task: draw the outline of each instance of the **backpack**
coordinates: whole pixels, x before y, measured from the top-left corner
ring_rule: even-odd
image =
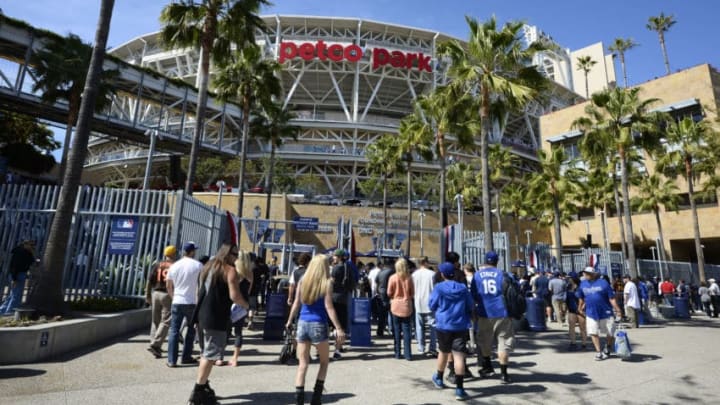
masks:
[[[509,317],[518,320],[522,318],[526,310],[526,300],[517,283],[505,272],[503,284],[503,298]]]

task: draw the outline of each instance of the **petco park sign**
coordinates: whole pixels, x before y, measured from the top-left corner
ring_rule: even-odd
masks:
[[[349,62],[359,62],[365,54],[360,46],[353,44],[345,45],[337,44],[327,45],[324,41],[320,40],[314,43],[309,42],[298,44],[294,42],[284,42],[280,43],[279,63],[298,58],[308,61],[316,58],[322,61],[329,60],[337,63],[345,60]],[[422,53],[409,53],[398,51],[392,51],[382,48],[372,48],[371,59],[373,70],[388,65],[395,68],[414,69],[421,71],[432,72],[430,61],[432,56],[427,56]]]

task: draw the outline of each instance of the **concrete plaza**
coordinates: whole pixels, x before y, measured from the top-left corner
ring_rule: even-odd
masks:
[[[627,330],[635,353],[629,362],[614,357],[597,363],[593,351],[567,352],[567,332],[557,324],[552,324],[546,333],[520,333],[516,350],[511,357],[512,385],[501,385],[497,377],[484,380],[477,378],[466,381],[466,389],[471,396],[467,403],[488,404],[585,404],[641,404],[720,403],[717,381],[720,376],[720,351],[712,349],[717,345],[720,321],[700,314],[691,320],[653,325]],[[165,366],[165,358],[156,361],[146,350],[149,336],[144,331],[99,346],[41,363],[0,367],[0,404],[186,404],[197,371],[193,365],[170,369]],[[341,360],[331,362],[323,402],[327,404],[454,404],[453,389],[437,390],[430,384],[430,377],[435,369],[435,360],[416,356],[411,362],[393,359],[391,338],[375,339],[371,348],[351,348]],[[260,331],[246,331],[241,363],[238,368],[222,367],[212,369],[211,382],[223,404],[293,404],[295,366],[280,365],[277,360],[281,342],[262,341]],[[306,384],[306,392],[312,389],[317,366],[315,361],[310,367]],[[473,359],[472,373],[477,374],[477,368]]]

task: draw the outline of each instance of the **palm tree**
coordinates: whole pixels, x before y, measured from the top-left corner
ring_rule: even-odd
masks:
[[[399,142],[397,136],[386,133],[366,148],[365,155],[368,161],[368,170],[371,175],[380,175],[383,188],[383,236],[382,247],[387,248],[387,207],[388,179],[394,176],[395,173],[403,170],[401,162],[397,157],[400,155],[399,148]]]
[[[519,239],[520,231],[520,219],[528,216],[532,203],[528,197],[528,188],[526,178],[522,178],[508,184],[505,188],[500,198],[500,209],[503,214],[512,216],[514,220],[515,230],[515,236],[516,254],[518,259],[521,257],[520,252],[520,243]]]
[[[622,70],[623,71],[624,87],[628,88],[628,83],[625,60],[625,52],[639,45],[630,38],[626,39],[620,38],[616,38],[613,43],[613,44],[608,47],[608,50],[614,54],[616,54],[620,59]]]
[[[720,155],[720,144],[718,133],[705,121],[696,122],[689,116],[677,122],[669,122],[666,131],[666,139],[669,149],[659,156],[657,164],[657,170],[671,177],[683,176],[687,183],[687,190],[693,218],[693,226],[700,281],[705,281],[704,255],[701,244],[699,224],[697,213],[696,199],[703,196],[696,195],[696,185],[705,180],[705,191],[715,193],[715,187],[719,178],[716,172]]]
[[[629,192],[630,174],[632,170],[631,161],[638,158],[638,154],[635,150],[639,148],[650,150],[659,144],[659,113],[648,113],[649,106],[657,101],[656,99],[640,100],[639,95],[640,88],[626,89],[621,87],[592,94],[591,99],[592,103],[585,108],[586,116],[576,119],[573,126],[581,129],[588,141],[605,150],[601,156],[607,156],[608,151],[614,151],[620,170],[622,202],[625,219],[625,228],[628,253],[627,257],[630,267],[630,274],[635,278],[638,274],[635,259],[634,239]],[[607,162],[613,162],[611,157]]]
[[[665,15],[662,11],[659,16],[653,16],[649,17],[646,27],[649,30],[657,32],[664,60],[667,75],[671,73],[665,42],[665,34],[676,22],[673,15]]]
[[[37,79],[32,88],[33,92],[42,91],[41,99],[44,103],[53,104],[60,100],[66,100],[68,104],[68,111],[66,123],[66,131],[62,149],[59,173],[59,179],[63,180],[67,162],[68,152],[71,144],[73,128],[77,121],[84,87],[93,47],[82,42],[80,37],[71,33],[67,37],[50,37],[45,46],[32,56],[32,73]],[[96,99],[95,109],[100,110],[110,105],[111,101],[109,95],[113,92],[113,88],[108,83],[119,74],[115,69],[101,72],[101,80]]]
[[[442,86],[437,88],[431,93],[419,96],[415,103],[415,113],[416,117],[413,121],[413,130],[419,138],[429,137],[433,138],[435,148],[434,153],[440,164],[440,188],[439,197],[440,219],[440,228],[444,229],[447,225],[446,186],[447,143],[446,135],[454,134],[456,144],[461,148],[468,148],[472,143],[472,134],[476,124],[467,116],[472,110],[473,100],[466,92],[459,92],[457,87]],[[444,261],[445,249],[441,246],[439,258]]]
[[[30,303],[39,313],[54,314],[64,311],[62,285],[65,259],[77,193],[87,152],[87,147],[90,134],[90,126],[94,113],[95,99],[98,94],[102,73],[103,62],[114,4],[114,0],[102,0],[100,8],[98,24],[84,90],[82,94],[76,134],[69,156],[68,163],[56,210],[47,239],[47,243],[42,261],[39,279],[29,298]]]
[[[675,183],[671,181],[664,181],[657,172],[647,176],[643,176],[642,181],[637,190],[638,195],[632,199],[633,207],[640,211],[652,211],[655,216],[660,241],[659,260],[663,261],[667,260],[664,246],[665,240],[660,215],[660,207],[663,206],[666,211],[672,210],[677,212],[680,199],[678,193],[679,189]]]
[[[433,157],[432,148],[432,142],[433,138],[431,132],[422,130],[424,126],[424,118],[416,109],[416,113],[408,115],[401,121],[399,129],[399,152],[403,161],[407,163],[407,187],[408,231],[406,251],[406,256],[410,256],[412,225],[412,196],[413,194],[411,166],[415,155],[426,161],[431,161]]]
[[[480,136],[480,148],[483,216],[484,246],[486,252],[493,249],[491,214],[488,147],[494,122],[503,122],[500,118],[510,111],[519,111],[529,102],[538,97],[547,81],[531,63],[533,56],[547,47],[535,41],[527,47],[523,46],[520,33],[524,23],[518,22],[508,22],[499,30],[494,16],[481,25],[475,18],[465,17],[471,33],[466,45],[456,41],[442,43],[438,49],[439,55],[450,58],[451,64],[448,70],[448,76],[453,79],[452,86],[457,86],[476,97],[478,102],[481,127]]]
[[[556,245],[555,250],[558,258],[561,257],[563,245],[561,231],[561,226],[569,222],[574,207],[571,203],[575,200],[578,185],[584,176],[584,170],[580,169],[575,160],[568,160],[563,148],[555,147],[548,153],[542,150],[538,151],[538,158],[540,166],[539,171],[531,175],[529,183],[531,190],[531,198],[539,209],[543,211],[542,220],[549,223],[552,218]]]
[[[222,69],[218,74],[213,85],[217,88],[218,97],[222,100],[239,100],[243,111],[243,132],[240,152],[238,216],[242,217],[244,201],[244,185],[250,126],[250,113],[255,106],[267,106],[272,102],[272,98],[281,95],[281,85],[276,73],[280,68],[278,63],[273,60],[263,59],[261,49],[253,45],[239,51],[235,56],[234,61]]]
[[[594,65],[597,64],[597,61],[593,60],[591,56],[587,55],[583,56],[577,58],[577,62],[576,69],[583,71],[584,75],[585,82],[586,98],[589,98],[589,88],[588,75]]]
[[[281,146],[284,140],[290,138],[296,141],[300,129],[298,126],[290,125],[290,121],[295,118],[294,113],[290,112],[280,104],[276,103],[271,103],[255,118],[252,126],[256,135],[270,144],[270,150],[269,169],[266,176],[265,186],[266,196],[265,218],[267,221],[270,217],[271,198],[273,186],[273,175],[275,171],[275,155],[277,148]]]
[[[495,214],[498,222],[498,232],[502,232],[501,227],[501,216],[500,201],[501,195],[504,189],[514,177],[516,173],[519,157],[512,152],[510,148],[497,143],[489,146],[488,154],[489,159],[492,163],[492,169],[489,174],[490,184],[493,190],[496,202]]]
[[[198,95],[195,126],[189,162],[185,193],[191,195],[201,140],[203,135],[210,66],[210,60],[221,66],[230,60],[233,45],[239,51],[254,44],[256,30],[264,28],[264,24],[257,14],[263,6],[271,5],[267,0],[177,0],[164,7],[159,18],[163,25],[161,33],[161,41],[169,48],[200,48],[200,69],[198,75]]]
[[[612,177],[607,171],[605,167],[591,167],[586,168],[587,177],[584,182],[580,183],[578,200],[584,207],[593,208],[600,208],[602,211],[602,236],[604,249],[609,250],[607,233],[606,220],[609,206],[614,203],[615,189],[615,182]],[[620,221],[621,226],[623,221]]]

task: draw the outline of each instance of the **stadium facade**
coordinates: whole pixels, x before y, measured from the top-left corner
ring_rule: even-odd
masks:
[[[412,102],[419,95],[447,82],[447,64],[436,55],[437,44],[454,39],[443,33],[417,28],[351,18],[273,15],[263,17],[268,29],[255,37],[266,57],[278,60],[282,66],[283,103],[296,114],[295,124],[302,128],[297,141],[288,141],[276,150],[276,154],[296,176],[311,175],[319,177],[327,188],[322,193],[340,198],[357,197],[358,183],[368,177],[364,149],[384,134],[398,132],[400,119],[412,112]],[[549,103],[530,103],[523,113],[505,117],[503,125],[496,125],[490,141],[504,143],[522,159],[525,168],[531,171],[540,145],[539,116],[576,103],[582,98],[573,91],[570,53],[557,46],[555,51],[539,55],[535,63],[555,84],[549,91]],[[84,180],[91,183],[125,187],[140,186],[145,174],[146,147],[123,144],[104,137],[95,137],[91,142]],[[159,41],[159,33],[155,32],[135,38],[112,50],[111,54],[126,61],[190,83],[196,83],[199,66],[199,52],[191,49],[165,49]],[[179,168],[178,154],[157,152],[153,161],[153,185],[174,183],[165,168],[174,165]],[[249,160],[260,159],[269,155],[271,146],[251,137],[248,153]],[[451,162],[474,158],[474,151],[459,150],[450,140],[448,155]],[[415,162],[413,175],[438,172],[438,162]],[[524,26],[524,39],[528,42],[539,39],[552,40],[535,27]]]

